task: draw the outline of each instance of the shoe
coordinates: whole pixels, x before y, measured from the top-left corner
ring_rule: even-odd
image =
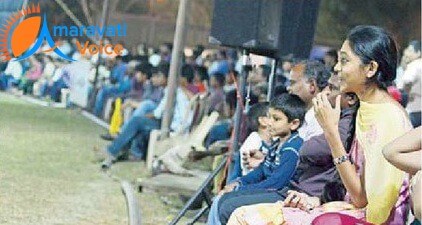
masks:
[[[116,161],[116,157],[113,156],[107,152],[106,156],[104,160],[101,164],[101,168],[104,170],[107,170],[111,168],[112,164]]]
[[[201,194],[201,196],[199,196],[189,205],[188,210],[197,210],[202,208],[203,200],[204,202],[204,198]],[[185,205],[186,205],[190,199],[192,197],[181,194],[180,193],[179,198]]]
[[[112,141],[117,137],[112,135],[108,133],[107,134],[103,134],[99,136],[104,140],[111,141]]]

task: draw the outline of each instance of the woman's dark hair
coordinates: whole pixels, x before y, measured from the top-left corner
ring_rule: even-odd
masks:
[[[251,106],[247,113],[247,123],[248,133],[250,133],[258,130],[259,126],[259,117],[264,117],[267,115],[269,103],[267,102],[259,102],[261,103],[257,103]]]
[[[298,119],[302,125],[304,120],[305,114],[307,110],[306,105],[297,95],[287,94],[287,93],[276,97],[270,101],[270,108],[274,108],[273,109],[282,111],[286,116],[288,118],[288,122],[290,122],[294,120],[294,119]]]
[[[378,69],[376,73],[373,77],[367,79],[367,84],[375,84],[382,89],[387,90],[387,87],[392,85],[396,77],[397,58],[398,58],[396,43],[392,36],[383,29],[376,26],[361,25],[352,29],[348,35],[347,38],[354,53],[359,57],[363,64],[368,64],[372,61],[378,62]]]

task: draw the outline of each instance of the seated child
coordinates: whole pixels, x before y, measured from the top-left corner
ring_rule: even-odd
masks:
[[[275,192],[269,192],[269,190],[278,190],[284,187],[292,177],[296,170],[299,159],[299,151],[303,142],[297,132],[304,118],[306,110],[306,105],[297,95],[283,94],[271,101],[269,109],[269,119],[268,124],[270,133],[273,138],[277,137],[281,145],[273,144],[265,158],[265,161],[258,166],[255,170],[229,184],[220,192],[218,197],[213,201],[208,218],[208,224],[220,224],[218,212],[219,208],[227,201],[234,200],[246,205],[252,204],[256,201],[262,202],[269,198],[272,202],[276,201],[277,197],[271,196],[259,195],[259,199],[254,199],[253,195],[258,197],[257,193],[265,193],[273,195],[279,195]]]

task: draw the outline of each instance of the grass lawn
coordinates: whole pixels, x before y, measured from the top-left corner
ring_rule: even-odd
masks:
[[[0,93],[0,224],[14,224],[18,225],[35,224],[96,224],[107,225],[128,224],[124,198],[120,189],[120,185],[101,172],[99,164],[93,151],[93,146],[104,147],[107,143],[99,138],[100,134],[105,132],[102,128],[83,117],[75,110],[56,109],[34,105],[23,101],[16,97]],[[143,224],[167,224],[178,211],[163,203],[158,195],[154,193],[138,193],[142,214]],[[112,169],[113,174],[133,182],[137,177],[147,177],[145,163],[117,163]]]

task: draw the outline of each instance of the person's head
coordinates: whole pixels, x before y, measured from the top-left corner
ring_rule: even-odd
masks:
[[[225,112],[226,116],[231,117],[235,116],[234,115],[237,104],[238,99],[237,98],[237,90],[231,90],[226,94],[225,99]],[[252,105],[258,102],[258,97],[251,93],[249,97],[249,104]],[[245,95],[243,99],[247,99]]]
[[[265,82],[267,81],[269,76],[271,72],[271,67],[267,65],[261,65],[256,68],[257,69],[252,70],[249,76],[248,77],[248,82],[255,84]]]
[[[144,82],[150,79],[152,75],[152,68],[151,64],[147,63],[141,63],[135,67],[135,77],[138,82]]]
[[[327,96],[329,101],[333,108],[334,107],[335,107],[336,102],[336,98],[338,95],[342,95],[341,102],[340,101],[341,106],[341,110],[342,109],[348,108],[356,104],[358,101],[356,94],[352,93],[341,93],[340,88],[340,80],[338,75],[333,74],[330,78],[328,82],[328,85],[323,89],[322,94],[323,92]]]
[[[151,80],[152,84],[157,87],[159,86],[164,87],[167,85],[167,81],[169,72],[169,64],[165,63],[160,63],[157,68],[153,69],[153,74]]]
[[[251,106],[247,113],[247,122],[246,120],[247,127],[249,132],[259,131],[261,129],[266,129],[268,125],[268,116],[267,118],[269,103],[267,102],[260,102],[262,103],[257,103]]]
[[[274,96],[276,97],[281,95],[287,93],[287,90],[285,86],[283,85],[277,85],[276,87],[275,85],[274,92]]]
[[[305,102],[300,99],[297,95],[287,94],[283,94],[277,97],[276,97],[270,102],[269,111],[269,118],[268,122],[270,134],[274,137],[285,137],[289,135],[294,131],[298,129],[303,121],[307,108]]]
[[[409,63],[416,59],[420,58],[421,56],[421,41],[419,40],[412,40],[404,51],[403,53],[403,57],[405,58],[406,63]]]
[[[340,50],[339,61],[335,66],[335,70],[339,75],[341,83],[341,90],[343,93],[347,92],[362,93],[370,89],[374,88],[386,90],[388,86],[391,86],[396,77],[397,57],[397,51],[396,44],[392,36],[383,29],[375,26],[357,26],[350,31]]]
[[[287,88],[288,92],[295,95],[299,96],[306,104],[309,109],[312,104],[312,99],[325,88],[328,84],[328,79],[330,78],[331,74],[327,68],[321,62],[317,61],[306,60],[298,63],[293,66],[290,75],[290,84]]]
[[[203,81],[208,80],[208,73],[206,68],[202,66],[196,66],[195,68],[195,72],[194,81],[197,83],[199,83]]]
[[[214,75],[210,77],[210,86],[215,89],[219,89],[223,87],[225,84],[225,76],[223,74],[219,73],[215,73]]]
[[[216,55],[216,59],[219,60],[226,60],[227,58],[227,56],[226,51],[222,50],[218,51],[217,51]]]
[[[332,71],[334,67],[337,63],[338,56],[337,51],[338,50],[332,49],[328,51],[325,54],[323,59],[324,63],[329,70]]]
[[[184,64],[181,69],[181,75],[179,81],[179,82],[182,87],[186,87],[187,85],[192,83],[194,78],[194,70],[192,66],[187,64]]]
[[[235,69],[230,69],[228,73],[226,75],[226,84],[232,85],[233,83],[234,85],[235,80],[235,78],[236,80],[239,74]]]

